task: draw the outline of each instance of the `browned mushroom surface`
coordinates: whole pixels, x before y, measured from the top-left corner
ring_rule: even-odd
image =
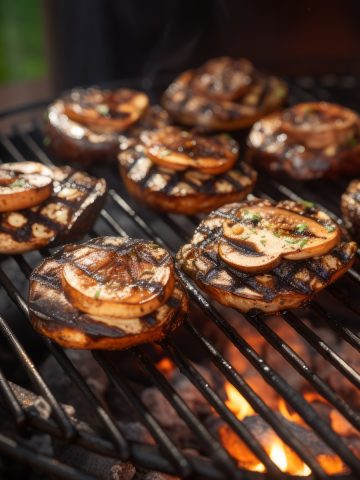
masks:
[[[344,220],[346,226],[357,241],[360,241],[360,180],[356,179],[351,182],[350,183],[341,198],[341,208]]]
[[[249,157],[255,163],[274,173],[283,173],[298,179],[309,179],[340,174],[352,175],[360,171],[360,126],[358,114],[342,106],[322,102],[315,102],[296,105],[282,112],[267,116],[255,123],[248,137]]]
[[[75,89],[57,100],[49,106],[46,114],[44,130],[46,135],[45,139],[49,149],[60,158],[76,160],[86,164],[99,160],[114,160],[119,149],[119,134],[125,132],[143,118],[147,113],[149,105],[149,99],[144,93],[126,89],[121,89],[112,91],[92,88],[86,90],[80,89]]]
[[[67,245],[53,256],[46,259],[33,271],[30,280],[29,299],[30,319],[35,329],[66,347],[72,348],[101,349],[124,349],[142,343],[161,340],[181,323],[188,309],[186,293],[174,275],[172,259],[167,252],[152,242],[127,238],[101,237],[79,245]],[[74,303],[74,290],[77,297],[81,293],[84,297]],[[90,303],[97,313],[89,313],[87,308]],[[64,280],[70,288],[64,289]],[[75,269],[82,269],[81,276]],[[76,273],[72,278],[68,272]]]
[[[211,60],[196,70],[190,70],[185,72],[172,82],[163,95],[162,104],[175,120],[185,125],[200,126],[209,130],[234,130],[248,127],[264,115],[280,108],[287,96],[287,86],[285,82],[276,77],[267,75],[259,72],[245,59],[234,60],[228,57],[222,57]]]
[[[37,205],[47,199],[51,194],[53,190],[53,175],[51,169],[39,163],[35,162],[23,161],[25,162],[6,163],[0,165],[0,212],[19,210]]]
[[[252,201],[227,205],[212,213],[202,221],[196,230],[190,243],[180,249],[177,256],[177,263],[203,290],[222,304],[234,307],[244,312],[255,309],[271,312],[296,307],[308,301],[318,292],[341,276],[352,264],[357,247],[354,242],[342,242],[337,225],[323,212],[313,207],[288,201],[284,201],[277,204],[264,200],[257,199]]]
[[[190,215],[200,212],[210,211],[224,204],[244,199],[253,189],[257,178],[256,172],[244,162],[238,161],[233,168],[219,175],[215,175],[203,172],[193,168],[177,171],[156,164],[147,156],[143,145],[138,145],[134,148],[130,148],[119,155],[119,169],[124,183],[129,192],[140,201],[157,210]]]
[[[50,196],[43,201],[33,207],[20,210],[7,211],[0,214],[0,252],[10,254],[22,253],[49,245],[56,245],[81,238],[92,226],[105,201],[106,191],[106,180],[93,178],[84,172],[76,171],[70,167],[54,167],[45,171],[51,170],[53,188]]]

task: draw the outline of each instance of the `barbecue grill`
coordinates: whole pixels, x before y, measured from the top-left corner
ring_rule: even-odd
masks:
[[[0,455],[14,462],[27,464],[33,469],[53,478],[87,480],[97,477],[52,456],[37,452],[36,447],[23,441],[29,431],[48,434],[58,442],[75,444],[90,452],[124,461],[128,459],[137,466],[182,477],[214,479],[267,479],[296,478],[280,471],[253,434],[228,408],[215,388],[211,387],[176,337],[172,336],[160,344],[163,351],[199,391],[219,416],[242,440],[266,468],[265,473],[244,470],[240,468],[218,439],[194,413],[156,365],[155,361],[144,347],[133,348],[129,353],[95,352],[94,357],[108,377],[119,398],[147,429],[155,440],[154,446],[127,440],[112,415],[99,401],[81,374],[61,348],[47,339],[38,340],[44,352],[55,357],[63,372],[78,388],[84,405],[101,424],[99,431],[84,429],[84,424],[67,412],[40,374],[35,362],[25,349],[20,335],[15,335],[9,314],[2,308],[0,318],[1,333],[11,350],[11,357],[27,376],[32,387],[26,389],[8,380],[4,373],[5,365],[0,365],[0,418],[16,428],[16,435],[0,423]],[[280,372],[268,365],[242,335],[196,287],[185,275],[179,272],[193,302],[221,334],[226,336],[272,388],[283,398],[317,436],[336,453],[348,468],[348,473],[337,475],[338,479],[360,479],[360,462],[344,441],[319,415],[303,396],[287,383]],[[91,168],[91,173],[107,178],[110,190],[107,203],[89,236],[97,236],[106,234],[149,238],[175,253],[181,244],[188,240],[199,221],[198,217],[183,218],[175,215],[157,214],[138,205],[123,191],[116,167],[97,166]],[[223,356],[204,330],[189,319],[181,328],[195,343],[207,359],[241,394],[251,406],[272,428],[284,443],[294,451],[312,471],[308,478],[329,479],[306,443],[297,438],[265,402]],[[360,273],[358,259],[346,276],[317,297],[310,305],[311,313],[355,349],[360,350],[360,329],[357,323],[360,315]],[[201,456],[183,451],[169,436],[149,409],[145,406],[131,380],[115,363],[122,355],[127,355],[152,384],[161,391],[178,415],[191,430],[205,453]],[[1,113],[1,120],[12,121],[14,127],[8,134],[0,136],[0,159],[4,162],[32,159],[51,165],[58,161],[49,156],[44,147],[40,126],[39,105],[28,105],[21,109]],[[263,319],[259,312],[244,317],[282,356],[284,361],[307,380],[313,388],[345,417],[355,429],[360,427],[360,415],[319,376],[306,363],[272,328],[272,324]],[[332,182],[313,181],[309,183],[289,181],[283,183],[261,174],[254,195],[276,199],[289,198],[294,200],[305,199],[315,202],[341,224],[339,199],[348,182],[342,179]],[[290,79],[290,103],[319,99],[338,102],[360,111],[360,91],[357,79],[350,76],[327,76],[319,79],[307,77]],[[4,302],[7,295],[20,312],[25,331],[31,330],[27,323],[28,314],[23,285],[34,267],[49,250],[6,258],[0,262],[1,294]],[[297,311],[282,312],[281,318],[336,369],[339,377],[345,377],[356,386],[360,387],[360,375],[314,330],[305,323]],[[39,415],[30,406],[40,397],[45,400],[52,413],[47,417]],[[26,112],[32,120],[18,123],[17,116]],[[326,299],[329,295],[337,308],[328,311]],[[150,92],[153,99],[157,98],[157,87]],[[338,312],[346,311],[346,321]],[[134,88],[143,86],[132,83]]]

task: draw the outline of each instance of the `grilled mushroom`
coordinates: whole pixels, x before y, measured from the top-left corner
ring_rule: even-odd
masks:
[[[351,181],[341,198],[341,208],[343,216],[345,223],[345,225],[354,236],[356,240],[360,240],[360,180],[356,179],[356,180]]]
[[[189,70],[180,75],[167,89],[163,95],[162,104],[175,120],[185,125],[200,126],[209,130],[234,130],[248,127],[264,115],[277,109],[283,104],[287,95],[287,86],[283,81],[275,77],[259,73],[246,59],[234,60],[227,57],[222,57],[211,60],[196,70]]]
[[[360,127],[359,116],[354,112],[341,106],[324,102],[315,102],[296,105],[280,113],[272,114],[258,121],[253,127],[248,138],[249,156],[251,160],[274,173],[285,173],[290,176],[299,179],[309,179],[340,174],[353,174],[360,171]]]
[[[269,201],[258,199],[237,204],[227,205],[212,213],[200,223],[190,243],[182,247],[177,256],[178,265],[207,293],[223,304],[245,312],[255,308],[269,313],[300,306],[308,301],[318,292],[334,281],[349,269],[353,262],[357,246],[354,242],[345,242],[341,241],[339,227],[323,212],[306,204],[285,201],[275,204]]]
[[[115,157],[119,149],[119,134],[130,128],[146,114],[150,100],[144,93],[126,89],[120,89],[112,91],[92,88],[86,90],[76,89],[57,100],[48,108],[45,120],[45,138],[50,148],[58,157],[80,161],[86,164],[101,159],[109,160]]]
[[[234,168],[218,175],[214,175],[191,168],[179,171],[173,170],[156,164],[146,155],[144,146],[139,144],[134,148],[129,149],[119,155],[119,167],[121,176],[128,191],[137,199],[160,211],[191,215],[196,213],[209,211],[224,204],[244,199],[252,190],[255,184],[257,176],[256,172],[248,165],[239,161]]]
[[[83,172],[77,171],[69,167],[53,168],[42,167],[40,164],[39,169],[44,177],[51,179],[52,193],[44,201],[30,208],[19,210],[7,211],[0,214],[0,253],[17,254],[44,247],[48,245],[52,246],[81,238],[89,229],[94,222],[105,200],[106,190],[106,182],[102,179],[96,179]]]
[[[167,252],[152,242],[127,238],[100,237],[80,245],[67,245],[53,256],[46,259],[34,270],[30,278],[29,301],[30,319],[35,329],[65,347],[87,349],[123,349],[142,343],[161,340],[181,323],[187,311],[188,305],[187,295],[173,273],[173,261]]]
[[[35,162],[18,162],[16,163],[8,163],[0,165],[0,212],[19,210],[37,205],[47,199],[51,194],[53,190],[53,179],[52,171],[42,164]]]
[[[189,168],[193,168],[205,173],[216,174],[222,173],[230,169],[234,164],[238,155],[238,145],[232,138],[226,135],[206,136],[200,135],[183,130],[177,127],[168,126],[162,129],[142,133],[141,138],[145,146],[145,153],[157,164],[173,170],[180,171]]]

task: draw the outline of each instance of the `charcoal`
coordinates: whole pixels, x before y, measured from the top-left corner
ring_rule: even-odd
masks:
[[[144,425],[139,422],[124,422],[118,421],[119,428],[123,433],[126,439],[136,442],[148,444],[156,444],[154,439]]]
[[[135,468],[131,463],[127,462],[128,463],[119,463],[115,465],[112,466],[110,470],[110,474],[107,480],[132,480],[134,477],[136,473],[136,469]]]

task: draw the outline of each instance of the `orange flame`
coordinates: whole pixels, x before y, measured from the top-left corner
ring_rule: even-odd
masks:
[[[255,413],[251,406],[247,401],[238,391],[232,384],[226,382],[225,386],[225,390],[228,399],[225,402],[228,408],[236,415],[239,420],[241,420],[248,416],[252,415]]]

